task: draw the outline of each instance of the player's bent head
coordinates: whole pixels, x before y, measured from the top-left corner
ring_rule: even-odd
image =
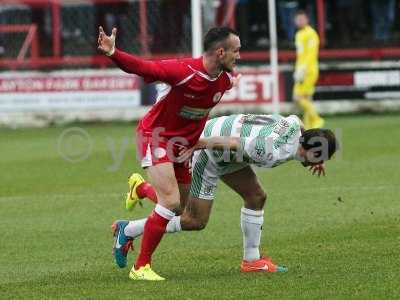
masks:
[[[311,129],[304,131],[300,139],[301,151],[301,155],[303,159],[302,165],[309,166],[319,164],[330,159],[333,155],[338,149],[338,142],[334,134],[331,130],[327,129]]]
[[[209,30],[206,34],[203,41],[203,46],[205,54],[210,57],[213,57],[222,69],[231,73],[236,64],[236,60],[240,58],[239,50],[241,46],[239,37],[238,33],[234,30],[228,27],[214,27]]]

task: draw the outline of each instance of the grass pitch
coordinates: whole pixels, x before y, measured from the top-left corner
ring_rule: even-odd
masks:
[[[132,213],[125,212],[123,200],[127,187],[127,177],[133,171],[141,171],[136,162],[133,138],[135,126],[118,124],[78,125],[80,129],[61,127],[44,129],[0,130],[0,299],[86,298],[99,299],[346,299],[400,299],[400,293],[400,149],[400,115],[381,116],[353,116],[328,118],[328,127],[340,130],[342,137],[342,152],[339,158],[327,164],[327,177],[318,179],[312,176],[295,161],[271,170],[260,170],[259,175],[268,194],[262,244],[265,252],[276,261],[289,267],[289,272],[284,274],[240,274],[239,269],[242,252],[242,240],[239,222],[241,199],[221,183],[208,227],[203,232],[191,232],[166,235],[154,257],[153,268],[168,279],[164,282],[134,282],[128,279],[129,268],[121,270],[115,266],[111,254],[112,240],[110,226],[113,220],[122,218],[131,219],[145,217],[153,206],[149,203]],[[129,266],[134,260],[136,253],[130,253]]]

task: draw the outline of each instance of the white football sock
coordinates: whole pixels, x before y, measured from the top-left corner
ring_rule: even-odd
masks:
[[[243,259],[247,261],[252,261],[260,259],[260,253],[259,249],[261,237],[262,227],[264,220],[264,216],[263,218],[264,211],[262,210],[257,211],[243,208],[241,210],[241,227],[243,234],[243,246],[244,252]]]
[[[130,221],[124,230],[125,235],[134,239],[142,235],[143,233],[145,224],[147,220],[147,218],[146,218],[138,220]],[[182,231],[180,221],[181,217],[180,216],[176,216],[171,219],[167,225],[166,230],[167,233],[173,233],[177,232]]]
[[[154,212],[165,219],[170,220],[175,216],[175,213],[167,208],[159,204],[156,204],[155,209],[154,207]]]
[[[124,232],[125,235],[134,239],[137,237],[142,235],[143,233],[145,224],[147,220],[147,218],[145,218],[143,219],[129,221],[128,225],[125,227]]]
[[[173,233],[178,232],[182,230],[180,221],[181,219],[181,217],[180,216],[176,216],[172,218],[167,225],[166,230],[167,233]]]

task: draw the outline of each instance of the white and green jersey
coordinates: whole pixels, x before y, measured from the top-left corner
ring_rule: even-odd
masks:
[[[301,134],[301,122],[297,116],[293,115],[285,117],[278,115],[270,115],[240,114],[211,119],[206,124],[202,137],[214,137],[218,136],[233,137],[240,137],[242,146],[240,151],[211,151],[220,166],[226,165],[228,163],[238,163],[242,162],[263,167],[271,168],[289,160],[293,159],[297,151]]]
[[[241,148],[237,151],[203,149],[194,153],[192,161],[192,182],[190,192],[193,197],[209,200],[213,200],[218,180],[223,175],[235,172],[250,165],[256,165],[262,167],[271,168],[290,160],[294,159],[299,146],[299,141],[301,134],[301,122],[297,116],[292,115],[286,118],[278,115],[248,115],[240,114],[211,119],[207,122],[202,134],[203,138],[220,136],[241,138]]]

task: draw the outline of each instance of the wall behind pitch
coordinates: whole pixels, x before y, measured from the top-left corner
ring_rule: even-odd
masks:
[[[12,127],[25,126],[44,126],[54,123],[62,123],[76,121],[128,121],[140,119],[155,101],[160,84],[144,85],[139,77],[125,73],[116,69],[110,70],[77,70],[46,72],[0,72],[0,125]],[[346,65],[342,67],[338,65],[326,66],[322,65],[315,96],[319,108],[322,113],[340,113],[345,112],[398,110],[400,106],[400,66],[386,63],[385,67],[368,64],[352,66]],[[272,95],[272,78],[266,66],[241,67],[237,70],[243,75],[237,86],[225,94],[212,114],[218,113],[257,112],[270,113],[272,109],[271,101]],[[291,67],[281,67],[279,91],[282,113],[292,113],[296,111],[291,99],[293,82]]]

